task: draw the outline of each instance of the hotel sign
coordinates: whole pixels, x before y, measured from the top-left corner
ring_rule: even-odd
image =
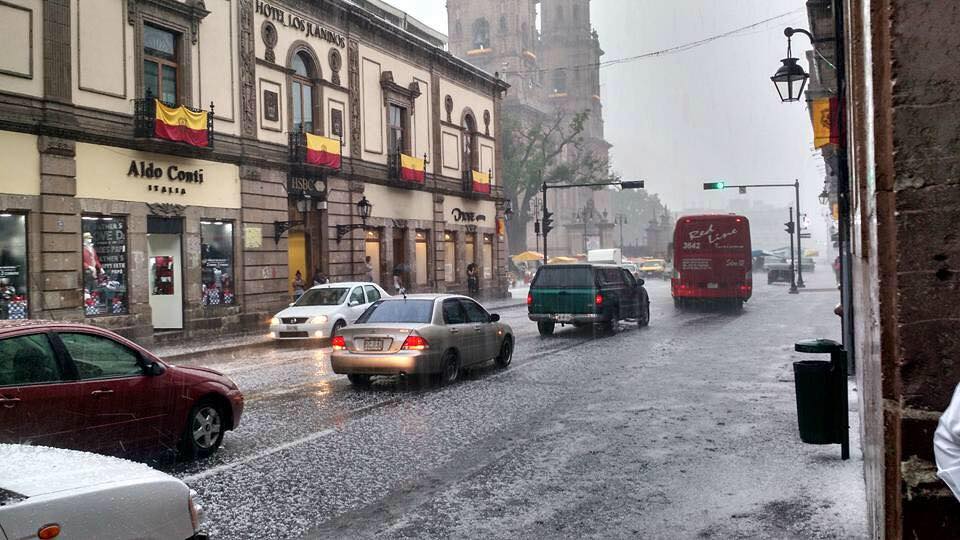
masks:
[[[269,3],[257,0],[255,6],[255,12],[264,17],[283,26],[303,32],[306,36],[321,39],[342,48],[346,46],[345,36],[341,33],[307,20],[300,16],[289,12],[281,8]]]

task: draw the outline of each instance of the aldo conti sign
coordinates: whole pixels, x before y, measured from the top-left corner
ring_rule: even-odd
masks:
[[[78,143],[76,151],[77,169],[77,197],[149,203],[174,203],[186,206],[201,206],[223,208],[240,208],[240,184],[238,167],[231,164],[143,152],[83,143]]]

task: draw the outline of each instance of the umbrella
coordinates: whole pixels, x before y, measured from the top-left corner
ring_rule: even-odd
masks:
[[[572,257],[560,256],[556,256],[558,257],[553,257],[549,259],[548,263],[552,264],[561,263],[574,263],[578,262],[578,259]]]
[[[539,260],[543,260],[543,254],[533,251],[526,251],[511,257],[514,262],[526,262]]]

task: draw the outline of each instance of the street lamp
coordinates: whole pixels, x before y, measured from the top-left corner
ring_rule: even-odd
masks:
[[[623,236],[623,225],[628,224],[627,217],[623,214],[618,213],[615,217],[614,222],[615,225],[619,225],[620,229],[620,248],[622,251],[624,245]]]
[[[812,38],[811,34],[805,30],[786,27],[784,33],[788,40],[787,57],[781,60],[782,64],[771,78],[780,96],[782,102],[794,102],[799,100],[809,76],[802,67],[798,63],[798,58],[792,57],[791,38],[794,33],[802,33]]]
[[[823,205],[828,205],[830,202],[830,195],[828,191],[827,191],[825,187],[824,189],[818,198],[820,203]]]
[[[364,195],[361,200],[356,204],[357,212],[362,221],[362,224],[342,224],[336,226],[336,240],[339,245],[341,239],[355,229],[362,229],[366,227],[366,221],[370,216],[372,211],[373,205]]]

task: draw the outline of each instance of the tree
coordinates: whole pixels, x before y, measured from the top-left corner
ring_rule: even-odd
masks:
[[[508,227],[508,234],[511,252],[515,253],[527,249],[526,240],[527,227],[533,216],[532,202],[539,192],[542,181],[551,184],[584,184],[618,180],[610,172],[606,152],[597,152],[586,143],[583,133],[589,114],[588,110],[573,115],[559,110],[551,115],[539,115],[535,118],[525,120],[507,115],[504,120],[503,131],[504,194],[511,200],[514,212]]]

